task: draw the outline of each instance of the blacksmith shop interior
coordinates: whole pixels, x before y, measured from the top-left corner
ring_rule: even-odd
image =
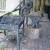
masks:
[[[50,0],[0,0],[0,50],[50,50]]]

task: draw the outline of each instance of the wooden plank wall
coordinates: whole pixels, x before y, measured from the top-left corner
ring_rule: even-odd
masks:
[[[42,11],[43,13],[44,9],[44,5],[45,5],[46,3],[47,5],[49,1],[49,4],[50,4],[50,0],[36,0],[32,0],[33,2],[33,9],[32,7],[31,11]],[[25,0],[25,2],[29,1],[30,0]],[[19,0],[21,1],[23,0]]]
[[[45,0],[32,0],[33,2],[33,10],[36,11],[43,11],[44,10]]]

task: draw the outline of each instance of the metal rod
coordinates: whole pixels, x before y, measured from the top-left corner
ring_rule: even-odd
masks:
[[[20,46],[19,35],[19,25],[17,31],[16,29],[17,41],[17,50],[20,50]]]
[[[6,35],[6,30],[4,30],[4,34]]]
[[[24,20],[23,22],[23,37],[24,35]]]

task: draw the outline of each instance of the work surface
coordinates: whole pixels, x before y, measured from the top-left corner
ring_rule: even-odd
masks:
[[[2,16],[4,17],[0,17],[0,24],[7,24],[12,25],[10,24],[14,25],[21,24],[19,23],[23,21],[23,17],[8,17],[10,16],[6,17],[8,16]]]
[[[16,29],[22,25],[24,18],[22,17],[11,17],[7,16],[9,17],[5,16],[4,17],[0,17],[0,29],[7,30],[15,30],[16,27]],[[14,27],[15,27],[15,28],[14,29]]]

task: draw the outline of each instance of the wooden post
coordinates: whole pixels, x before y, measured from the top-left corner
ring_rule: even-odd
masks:
[[[40,11],[44,12],[42,11],[44,11],[45,0],[41,0],[41,4]]]
[[[41,1],[42,0],[37,0],[37,11],[40,11]]]

